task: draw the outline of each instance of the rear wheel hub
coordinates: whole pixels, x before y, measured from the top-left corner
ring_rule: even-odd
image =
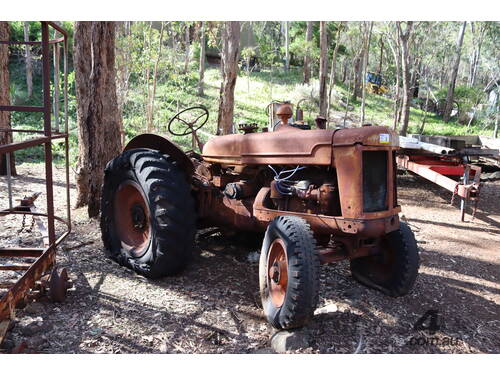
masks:
[[[114,201],[114,206],[115,228],[123,247],[129,251],[132,256],[139,257],[143,255],[147,249],[151,235],[150,214],[148,205],[141,188],[138,184],[132,181],[126,181],[119,186],[116,193]]]

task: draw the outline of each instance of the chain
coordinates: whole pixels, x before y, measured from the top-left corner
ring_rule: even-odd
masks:
[[[34,227],[35,223],[35,216],[32,216],[32,221],[30,227],[31,228],[27,231],[32,232],[33,232]]]
[[[35,216],[32,216],[32,220],[29,228],[27,230],[26,227],[26,214],[24,214],[22,220],[21,228],[17,231],[18,234],[22,233],[24,231],[28,232],[26,233],[30,233],[33,231],[35,223]]]
[[[458,188],[459,184],[457,183],[455,186],[452,196],[450,204],[451,206],[452,204],[453,206],[455,197],[458,193]]]
[[[21,228],[17,231],[18,234],[22,233],[24,231],[25,227],[26,216],[24,213],[22,220]]]

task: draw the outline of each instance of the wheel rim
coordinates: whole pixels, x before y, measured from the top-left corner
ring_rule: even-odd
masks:
[[[280,239],[276,239],[271,243],[269,253],[267,265],[267,278],[269,289],[269,295],[274,306],[278,308],[283,305],[286,295],[288,280],[288,264],[285,243]]]
[[[122,245],[133,257],[141,257],[145,252],[151,236],[150,214],[148,205],[139,185],[131,181],[128,181],[120,185],[115,196],[114,205],[115,227]]]

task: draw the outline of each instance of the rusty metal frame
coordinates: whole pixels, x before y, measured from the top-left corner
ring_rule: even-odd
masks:
[[[68,89],[67,68],[68,42],[68,33],[57,24],[47,21],[41,21],[42,41],[0,41],[1,44],[41,45],[42,51],[43,106],[0,106],[0,111],[43,112],[43,130],[19,129],[4,129],[0,128],[0,132],[21,133],[31,133],[37,136],[29,139],[0,146],[0,155],[5,154],[7,167],[8,209],[0,211],[0,216],[13,215],[30,215],[37,219],[47,218],[47,229],[42,231],[44,238],[44,247],[36,248],[0,248],[0,257],[33,257],[37,259],[30,265],[3,265],[0,270],[27,270],[13,285],[0,285],[0,288],[8,289],[6,294],[0,300],[0,323],[5,329],[5,322],[12,318],[17,304],[25,302],[29,297],[30,291],[34,290],[38,281],[55,266],[57,246],[66,238],[71,231],[71,215],[70,206],[68,106],[67,93]],[[14,208],[12,200],[12,185],[10,157],[14,151],[29,148],[38,145],[44,145],[46,200],[47,198],[46,213],[37,212],[33,202],[37,197],[22,200],[20,205]],[[63,47],[63,70],[64,132],[53,132],[51,126],[51,118],[52,112],[50,86],[50,45],[54,46],[61,43]],[[65,147],[66,201],[66,219],[54,215],[52,141],[63,138]],[[66,225],[66,231],[56,238],[55,224],[56,220]],[[61,35],[50,41],[49,37],[49,26]],[[3,339],[5,332],[0,332],[0,344]]]
[[[401,167],[406,169],[444,188],[453,193],[453,197],[458,195],[461,199],[460,205],[461,213],[461,221],[464,221],[467,202],[474,201],[474,216],[479,198],[480,184],[481,167],[469,164],[464,162],[458,157],[443,156],[421,155],[397,155],[397,164]],[[463,182],[458,182],[447,176],[463,176]],[[473,181],[469,180],[473,174]]]

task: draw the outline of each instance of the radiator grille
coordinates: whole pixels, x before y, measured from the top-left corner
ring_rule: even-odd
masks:
[[[363,169],[363,202],[364,212],[370,212],[383,211],[388,209],[387,204],[387,151],[364,151],[362,159]]]

